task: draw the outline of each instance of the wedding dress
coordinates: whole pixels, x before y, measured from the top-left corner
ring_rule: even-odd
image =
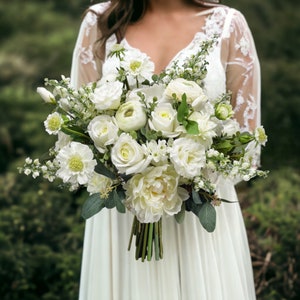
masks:
[[[86,222],[79,300],[226,300],[252,300],[256,298],[255,293],[250,253],[243,219],[239,203],[230,204],[224,203],[217,207],[217,223],[215,231],[211,234],[205,231],[193,213],[187,213],[183,224],[177,224],[174,218],[163,218],[163,234],[164,258],[159,261],[143,262],[135,260],[134,249],[127,251],[133,217],[130,213],[120,214],[115,209],[111,210],[104,209]],[[182,61],[186,56],[197,51],[200,42],[215,34],[219,35],[218,43],[208,57],[208,72],[205,82],[205,88],[209,97],[214,98],[226,90],[231,90],[233,94],[233,103],[238,121],[247,130],[259,125],[260,74],[256,51],[250,31],[242,14],[236,10],[225,6],[217,6],[199,13],[199,17],[205,18],[205,23],[187,47],[181,50],[172,60]],[[74,53],[71,76],[72,84],[77,87],[83,84],[99,79],[101,72],[101,64],[93,52],[95,42],[99,37],[96,14],[89,12],[83,20]],[[235,202],[237,198],[233,182],[220,177],[217,181],[219,197]],[[90,8],[98,14],[106,10],[108,3],[100,3]],[[117,39],[113,35],[106,43],[106,54]],[[125,47],[131,47],[125,40],[121,41]]]

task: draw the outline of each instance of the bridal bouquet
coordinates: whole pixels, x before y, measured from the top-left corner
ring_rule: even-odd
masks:
[[[51,182],[58,178],[72,191],[83,186],[90,195],[82,207],[82,216],[86,219],[91,217],[104,208],[116,208],[120,213],[131,212],[134,216],[132,231],[129,240],[129,248],[135,236],[136,259],[149,260],[154,256],[157,260],[163,257],[162,232],[162,216],[174,216],[178,222],[182,222],[186,210],[194,213],[208,233],[214,231],[216,223],[216,208],[222,201],[229,202],[225,199],[220,199],[216,193],[216,177],[221,176],[248,180],[253,177],[267,174],[255,168],[255,149],[266,143],[267,138],[263,127],[256,128],[254,132],[243,132],[234,117],[233,109],[230,103],[230,93],[225,93],[214,99],[209,99],[205,91],[206,57],[216,41],[212,40],[202,42],[199,52],[189,57],[182,63],[175,61],[165,71],[158,75],[154,75],[154,64],[145,54],[136,49],[126,49],[120,43],[114,46],[103,66],[103,75],[100,81],[83,86],[77,90],[72,87],[68,78],[62,77],[60,81],[45,79],[45,85],[49,88],[39,87],[37,91],[45,101],[54,107],[44,123],[47,132],[58,137],[57,142],[49,151],[49,159],[43,160],[27,158],[21,171],[34,177],[41,175]]]

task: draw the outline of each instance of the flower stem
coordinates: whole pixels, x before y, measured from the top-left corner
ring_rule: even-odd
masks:
[[[153,223],[149,223],[149,229],[148,244],[147,259],[149,261],[151,260],[152,256],[152,252],[153,236]]]

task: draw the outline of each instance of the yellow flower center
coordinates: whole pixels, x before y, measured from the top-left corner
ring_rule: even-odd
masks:
[[[83,170],[84,166],[84,164],[80,156],[79,155],[75,155],[71,157],[70,156],[68,163],[69,169],[74,172],[79,172]]]
[[[142,63],[139,61],[132,61],[130,64],[130,69],[134,72],[140,68]]]
[[[56,131],[60,129],[61,125],[61,120],[60,116],[56,115],[52,116],[48,121],[48,127],[50,131]]]

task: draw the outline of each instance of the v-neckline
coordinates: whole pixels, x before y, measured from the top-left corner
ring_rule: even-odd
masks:
[[[173,56],[162,70],[161,72],[169,68],[176,59],[185,51],[191,47],[194,43],[197,37],[201,34],[205,35],[205,32],[198,30],[200,31],[195,32],[194,36],[193,37],[189,43],[181,49]],[[155,62],[151,59],[151,58],[146,52],[142,51],[138,48],[131,45],[126,38],[126,36],[122,39],[121,43],[122,43],[129,48],[140,51],[142,53],[146,54],[154,65],[154,70],[156,66]],[[199,16],[208,14],[216,8],[217,7],[213,7],[200,12],[195,15],[198,16]],[[207,16],[204,22],[204,24],[201,29],[205,27],[206,26],[207,18]],[[155,74],[159,74],[161,73],[155,70],[154,73]]]

